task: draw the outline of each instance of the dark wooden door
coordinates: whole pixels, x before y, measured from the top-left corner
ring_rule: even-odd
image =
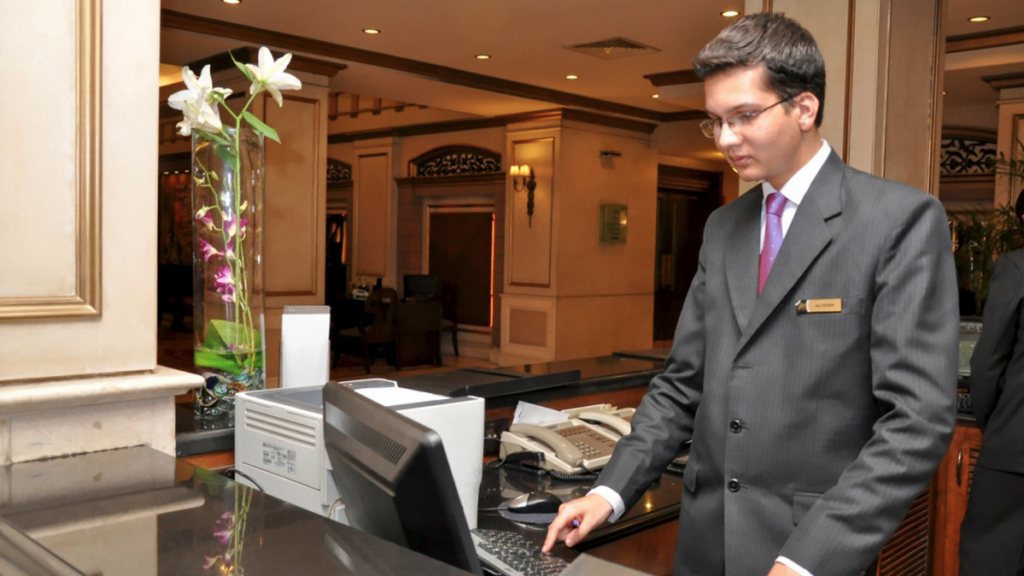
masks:
[[[710,213],[721,205],[721,175],[717,173],[661,165],[659,169],[655,277],[654,341],[672,340],[681,310],[697,267],[704,226]]]
[[[459,325],[491,326],[491,318],[493,233],[494,216],[493,211],[436,211],[430,213],[429,236],[429,274],[439,276],[443,282],[452,284],[456,290],[456,315]]]

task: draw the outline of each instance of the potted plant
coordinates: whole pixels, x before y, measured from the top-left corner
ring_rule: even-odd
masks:
[[[988,297],[988,288],[994,261],[999,255],[1024,247],[1024,222],[1017,216],[1014,201],[1023,202],[1022,190],[1006,204],[997,206],[991,214],[980,215],[976,212],[969,213],[967,217],[953,216],[955,245],[954,252],[958,278],[961,288],[971,290],[975,295],[977,305],[975,313],[980,314]],[[1017,183],[1024,183],[1024,160],[1008,158],[1000,152],[999,157],[989,162],[995,173],[1009,176],[1011,191]],[[1018,145],[1024,153],[1024,142],[1018,141]]]

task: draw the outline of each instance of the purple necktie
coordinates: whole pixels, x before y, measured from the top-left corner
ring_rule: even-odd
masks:
[[[783,241],[782,215],[787,202],[787,198],[778,192],[773,192],[766,198],[766,205],[764,241],[760,257],[758,287],[758,293],[760,296]]]

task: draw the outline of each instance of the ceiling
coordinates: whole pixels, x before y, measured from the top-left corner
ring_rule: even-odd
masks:
[[[955,36],[1021,26],[1024,25],[1024,2],[1020,0],[949,0],[947,8],[947,19],[946,30],[947,36]],[[969,17],[988,16],[989,20],[985,22],[975,23],[969,21]]]
[[[984,76],[1024,72],[1024,45],[947,54],[943,106],[944,110],[943,126],[978,128],[995,132],[998,127],[998,110],[996,105],[1001,93],[982,80]],[[946,25],[947,37],[1024,26],[1024,0],[949,0]],[[968,21],[973,16],[989,16],[989,21],[976,23]]]
[[[447,0],[443,2],[323,0],[294,0],[288,3],[247,0],[232,6],[217,0],[163,0],[162,8],[336,43],[609,101],[665,112],[679,111],[687,108],[651,98],[657,91],[643,75],[689,68],[694,54],[732,20],[719,15],[725,10],[743,10],[742,0],[529,0],[518,3],[471,0]],[[333,80],[332,89],[449,108],[480,115],[511,113],[553,105],[448,85],[430,86],[436,82],[411,82],[409,75],[370,66],[349,63],[351,67]],[[238,45],[238,41],[219,41],[182,32],[162,31],[161,62],[180,65]],[[609,61],[563,49],[564,46],[613,38],[622,37],[657,48],[660,52]],[[364,27],[381,29],[380,35],[363,34]],[[475,54],[490,54],[490,60],[476,60]],[[670,26],[651,26],[652,22],[674,23]],[[580,77],[576,80],[565,79],[570,73]]]
[[[489,0],[447,0],[440,2],[401,0],[293,0],[289,3],[264,0],[244,0],[240,5],[229,5],[217,0],[161,0],[164,9],[320,40],[665,113],[704,107],[701,85],[663,86],[659,100],[651,97],[659,91],[643,75],[690,68],[694,54],[734,19],[720,16],[726,10],[743,10],[743,0],[524,0],[515,3]],[[366,64],[347,62],[348,68],[330,80],[331,90],[402,101],[482,116],[489,116],[553,108],[550,103],[445,83]],[[948,0],[947,34],[959,35],[1024,25],[1023,0]],[[1024,71],[1024,56],[1020,62],[948,72],[945,107],[970,106],[990,124],[998,93],[979,80],[985,74]],[[240,46],[242,42],[165,29],[161,30],[161,62],[177,66]],[[656,53],[606,60],[564,49],[568,45],[592,42],[620,36],[661,50]],[[690,154],[710,151],[711,142],[701,137]],[[970,23],[969,16],[989,15],[987,23]],[[378,36],[362,33],[365,28],[380,28]],[[476,60],[475,54],[490,54],[490,60]],[[578,75],[578,80],[565,79],[568,74]]]

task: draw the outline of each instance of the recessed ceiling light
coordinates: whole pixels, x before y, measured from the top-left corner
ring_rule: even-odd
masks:
[[[724,17],[730,18],[735,17],[739,15],[739,12],[735,10],[729,10],[724,12],[720,14]]]
[[[378,29],[367,28],[369,29],[363,29],[363,32],[367,34],[374,35],[380,34],[381,31]]]
[[[240,4],[242,0],[222,0],[224,3],[229,4]]]
[[[566,76],[566,78],[570,80],[574,80],[578,79],[578,76],[574,74],[571,74]]]
[[[975,16],[975,17],[968,18],[970,22],[978,23],[987,21],[991,18],[987,16]]]
[[[486,60],[491,58],[491,56],[486,54],[477,54],[474,58],[481,60]]]
[[[660,97],[659,94],[654,94],[653,93],[652,98],[658,99]]]

